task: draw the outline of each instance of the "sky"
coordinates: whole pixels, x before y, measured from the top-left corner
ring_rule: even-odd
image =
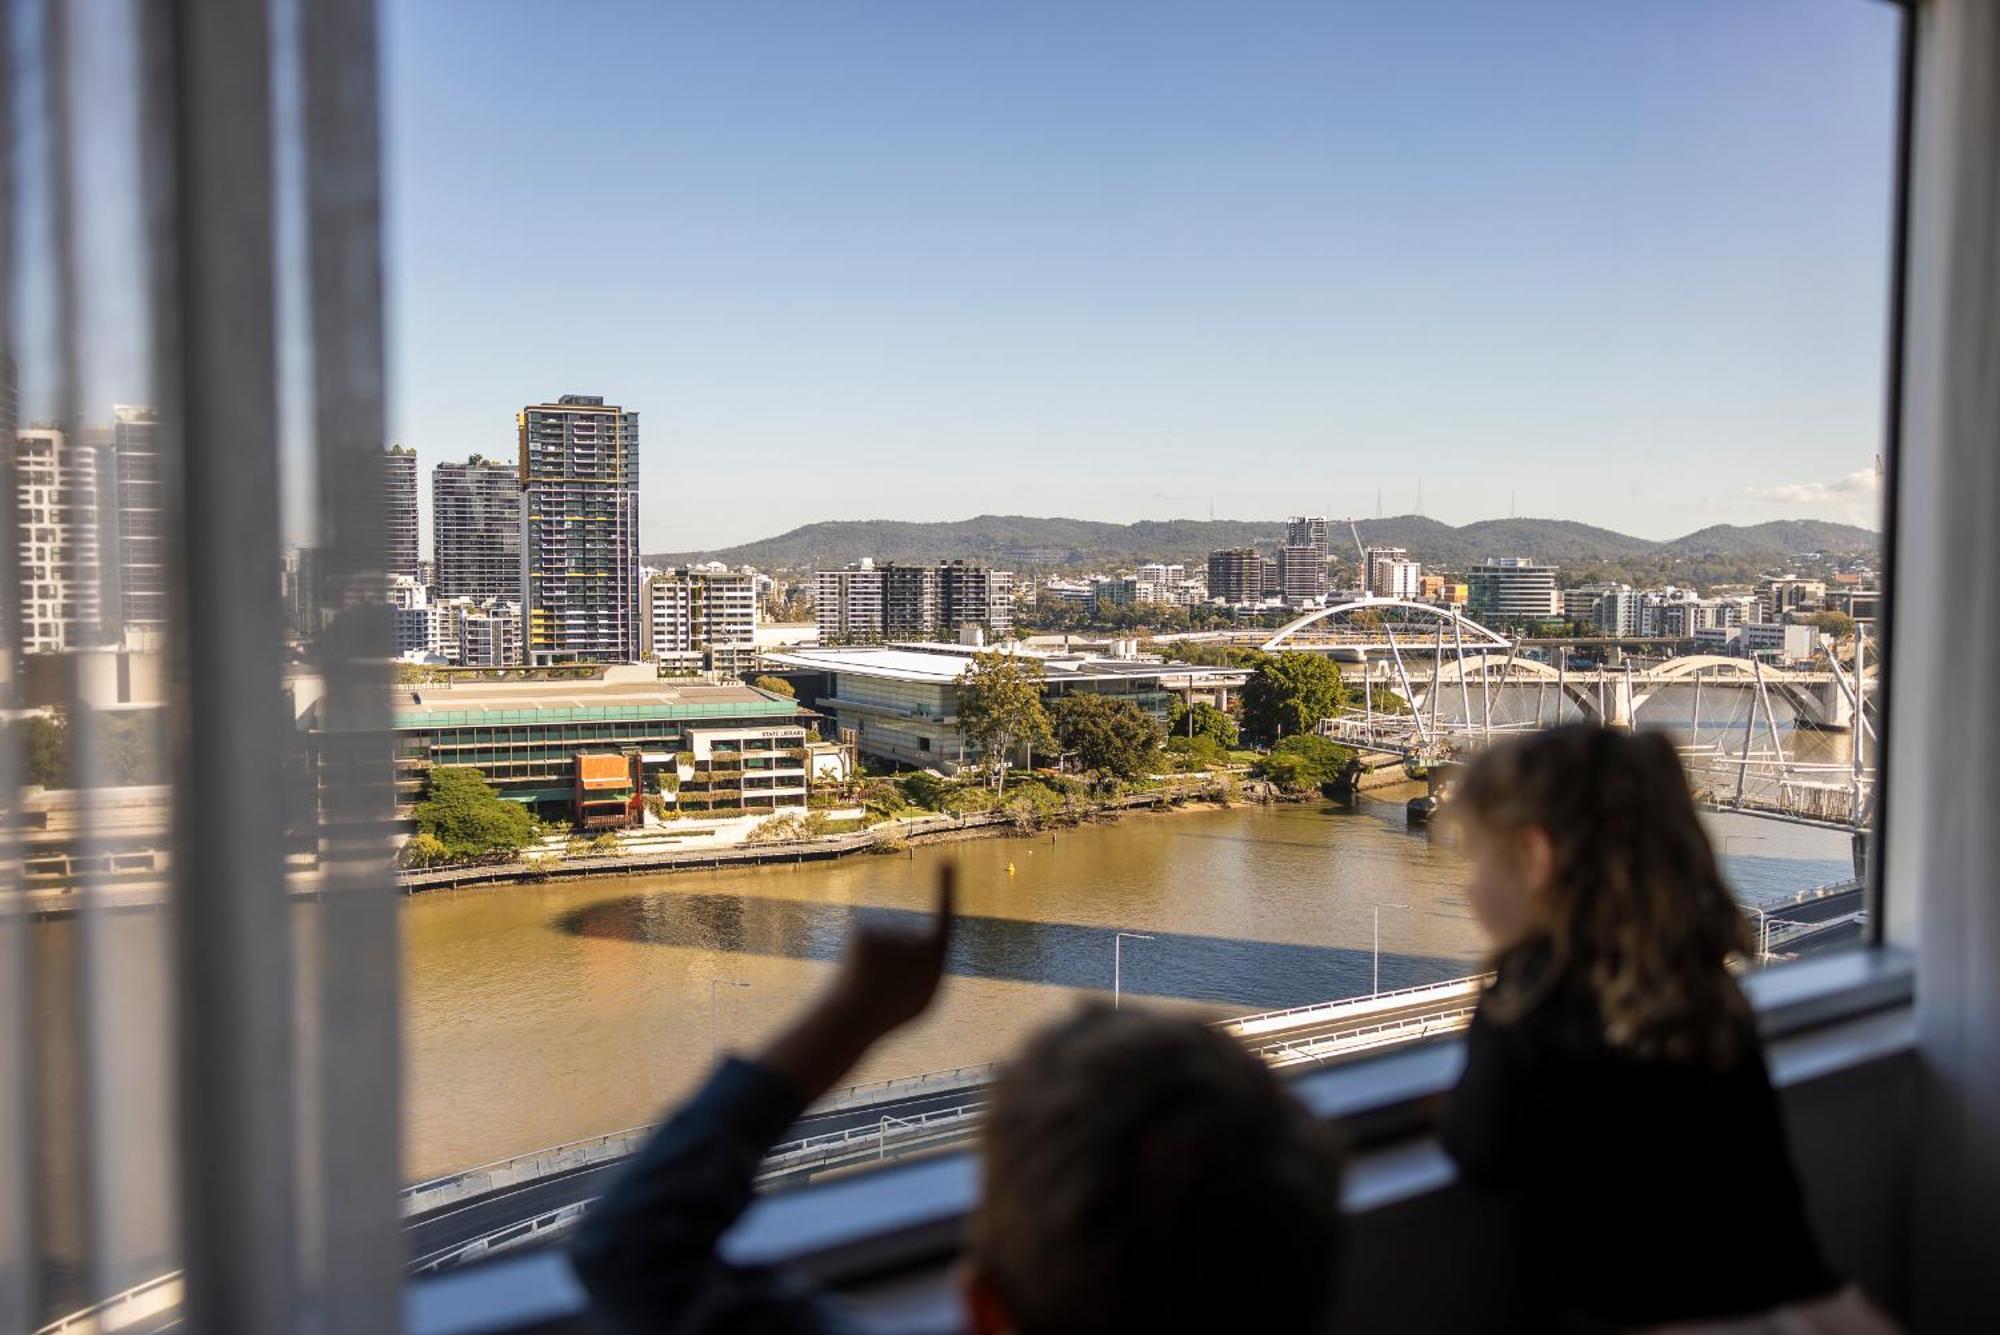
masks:
[[[1317,3],[850,3],[411,0],[384,6],[392,436],[430,464],[476,452],[512,457],[516,410],[567,393],[599,394],[641,414],[643,549],[715,549],[823,519],[952,519],[998,512],[1111,520],[1412,512],[1460,523],[1512,513],[1579,520],[1658,539],[1714,524],[1815,517],[1877,523],[1898,11],[1880,0],[1321,0]]]

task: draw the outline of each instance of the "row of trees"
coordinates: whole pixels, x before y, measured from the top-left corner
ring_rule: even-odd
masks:
[[[996,791],[1004,791],[1006,772],[1016,753],[1057,750],[1065,759],[1073,755],[1082,768],[1129,781],[1152,770],[1163,746],[1213,764],[1239,745],[1242,735],[1264,747],[1316,733],[1320,721],[1349,705],[1350,693],[1337,665],[1321,655],[1295,652],[1271,654],[1239,649],[1237,661],[1252,669],[1242,692],[1242,721],[1206,702],[1175,707],[1166,728],[1130,699],[1093,692],[1073,692],[1046,706],[1039,671],[1019,656],[996,652],[975,655],[958,685],[958,717],[965,737],[987,757],[985,771]]]
[[[27,784],[53,789],[75,788],[81,774],[89,782],[103,786],[158,785],[168,783],[165,710],[151,709],[90,710],[88,742],[82,742],[66,713],[26,714],[5,727],[18,731]],[[79,765],[78,745],[88,745],[88,766]]]
[[[1158,721],[1131,700],[1088,691],[1067,694],[1050,707],[1044,703],[1042,677],[1032,661],[1011,654],[991,652],[974,655],[959,683],[957,708],[961,731],[986,756],[985,773],[997,793],[1005,790],[1006,774],[1015,753],[1056,752],[1066,759],[1073,754],[1081,768],[1128,781],[1148,773],[1167,736]]]

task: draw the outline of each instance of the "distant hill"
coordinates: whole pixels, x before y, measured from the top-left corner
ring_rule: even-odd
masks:
[[[1124,525],[1066,518],[984,515],[965,520],[927,523],[877,520],[817,522],[765,540],[722,549],[646,555],[645,562],[661,566],[710,559],[773,570],[836,566],[870,556],[879,561],[930,561],[961,557],[1019,569],[1112,568],[1149,560],[1200,562],[1215,548],[1253,545],[1272,552],[1283,542],[1284,521],[1198,520],[1145,521]],[[1572,521],[1517,518],[1487,520],[1456,527],[1416,514],[1358,521],[1363,543],[1405,547],[1426,564],[1457,568],[1492,556],[1521,555],[1563,564],[1644,562],[1715,557],[1777,560],[1802,553],[1863,554],[1879,550],[1880,535],[1860,527],[1814,520],[1777,521],[1746,527],[1718,525],[1666,542],[1655,542]],[[1329,539],[1335,554],[1351,556],[1352,541],[1343,521],[1335,521]]]
[[[1843,553],[1878,550],[1881,536],[1873,531],[1845,524],[1815,520],[1773,521],[1750,527],[1723,525],[1711,526],[1661,545],[1674,553],[1691,557],[1752,555],[1776,550],[1791,553]]]

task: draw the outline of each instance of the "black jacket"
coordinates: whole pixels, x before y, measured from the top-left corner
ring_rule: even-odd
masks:
[[[1483,1003],[1467,1033],[1467,1068],[1445,1107],[1444,1143],[1472,1188],[1508,1197],[1522,1210],[1530,1237],[1524,1238],[1536,1288],[1586,1318],[1621,1326],[1742,1315],[1829,1293],[1838,1286],[1810,1234],[1778,1104],[1749,1018],[1744,1019],[1737,1058],[1726,1066],[1639,1057],[1608,1046],[1595,1000],[1580,979],[1560,979],[1519,1019],[1501,1024]],[[1547,966],[1545,952],[1528,950],[1501,964],[1501,980],[1518,984]]]

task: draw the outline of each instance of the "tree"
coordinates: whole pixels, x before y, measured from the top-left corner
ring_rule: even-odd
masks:
[[[1814,614],[1810,619],[1810,624],[1837,641],[1843,641],[1852,637],[1855,632],[1855,620],[1848,614],[1833,609]]]
[[[983,762],[998,791],[1004,791],[1005,776],[1013,751],[1019,746],[1047,746],[1053,741],[1049,717],[1042,703],[1040,675],[1031,661],[1017,655],[989,652],[975,654],[957,683],[957,707],[961,732],[983,753]]]
[[[25,764],[27,782],[49,788],[67,788],[70,783],[67,721],[59,714],[34,714],[26,717]]]
[[[1282,737],[1317,731],[1320,720],[1336,714],[1346,703],[1348,693],[1339,670],[1327,657],[1304,652],[1286,652],[1265,657],[1256,667],[1243,688],[1244,727],[1251,736],[1268,744]]]
[[[1176,703],[1170,712],[1168,730],[1170,737],[1208,737],[1223,751],[1233,748],[1238,744],[1239,732],[1236,720],[1226,712],[1208,703],[1198,701],[1191,704]]]
[[[535,820],[524,806],[503,800],[495,789],[486,784],[482,771],[471,767],[437,766],[431,769],[425,796],[414,809],[420,833],[435,837],[450,858],[457,860],[517,851],[535,840]]]
[[[1128,781],[1146,774],[1165,737],[1162,727],[1133,701],[1093,692],[1077,692],[1062,697],[1052,712],[1053,730],[1065,751],[1075,751],[1084,768],[1107,773]]]
[[[769,675],[758,675],[750,684],[755,688],[770,693],[792,698],[796,697],[796,688],[786,679]]]
[[[1316,789],[1324,791],[1339,780],[1356,754],[1352,749],[1315,734],[1300,733],[1283,738],[1257,765],[1257,773],[1288,793],[1306,793]]]

